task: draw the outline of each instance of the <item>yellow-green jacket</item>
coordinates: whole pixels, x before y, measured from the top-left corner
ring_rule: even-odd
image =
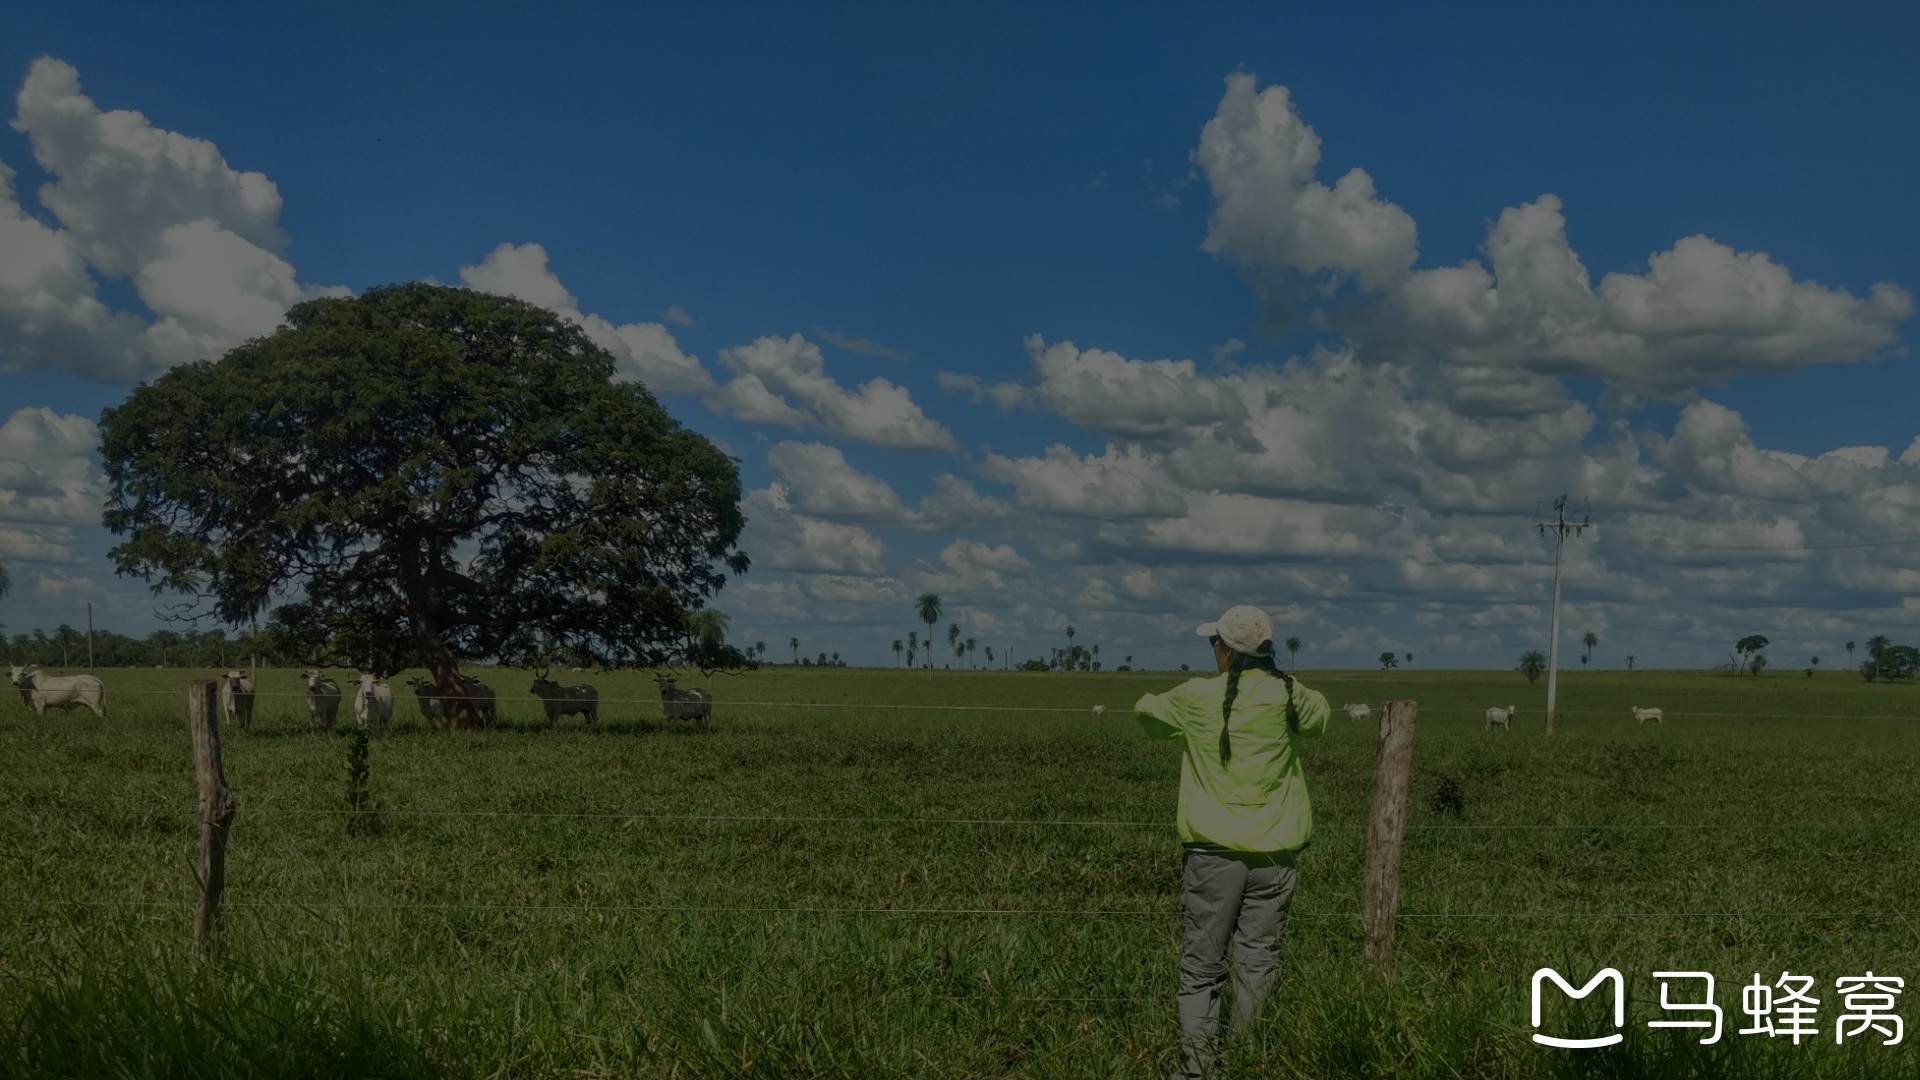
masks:
[[[1136,716],[1150,736],[1183,739],[1184,749],[1178,815],[1180,840],[1248,852],[1298,851],[1311,839],[1312,815],[1304,774],[1286,719],[1286,682],[1259,669],[1242,672],[1230,722],[1231,756],[1224,764],[1219,754],[1223,702],[1228,675],[1192,679],[1164,694],[1145,694],[1136,705]],[[1301,736],[1318,736],[1325,732],[1330,712],[1325,696],[1294,680],[1292,690]]]

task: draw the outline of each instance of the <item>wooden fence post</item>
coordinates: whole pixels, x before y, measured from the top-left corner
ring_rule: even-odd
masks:
[[[1390,701],[1383,705],[1379,726],[1366,855],[1363,902],[1364,958],[1370,971],[1383,976],[1390,968],[1399,893],[1401,856],[1410,794],[1410,773],[1417,707],[1416,701]]]
[[[193,930],[194,954],[203,955],[210,949],[217,922],[219,905],[224,887],[224,863],[229,832],[238,805],[224,778],[218,727],[219,707],[215,680],[194,680],[188,694],[189,721],[199,793],[199,855],[197,867],[200,889]]]

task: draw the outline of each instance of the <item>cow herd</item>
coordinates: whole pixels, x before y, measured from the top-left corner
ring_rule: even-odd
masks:
[[[35,665],[10,665],[9,678],[24,705],[40,716],[50,709],[84,708],[104,717],[105,688],[95,675],[48,676]],[[580,716],[588,727],[598,728],[601,696],[592,684],[561,685],[549,679],[544,668],[538,672],[528,692],[540,702],[550,727],[556,727],[561,716]],[[395,706],[394,692],[385,677],[362,671],[350,685],[352,716],[359,726],[382,734],[390,728]],[[258,691],[253,674],[226,668],[217,679],[221,718],[226,724],[243,732],[251,729]],[[321,671],[309,669],[301,674],[310,729],[321,732],[334,730],[345,698],[340,682]],[[702,688],[679,690],[670,676],[657,675],[663,718],[705,729],[711,728],[712,695]],[[431,726],[446,727],[452,702],[431,679],[409,678],[405,682],[413,690],[420,716]],[[479,723],[488,727],[498,720],[498,694],[477,677],[459,675],[465,699]]]
[[[9,677],[24,705],[40,716],[50,709],[84,708],[104,717],[105,690],[101,679],[91,674],[48,676],[34,666],[10,665]],[[540,668],[527,692],[541,704],[550,727],[556,727],[561,716],[579,716],[590,729],[598,727],[600,695],[592,684],[561,685],[549,679],[545,668]],[[384,677],[360,671],[352,693],[352,715],[360,726],[381,734],[388,730],[394,711],[394,692]],[[655,675],[663,717],[670,722],[684,722],[701,729],[711,729],[713,697],[702,688],[680,689],[669,675]],[[219,678],[220,711],[226,723],[243,731],[251,728],[257,691],[253,675],[229,668]],[[343,698],[341,685],[325,673],[310,669],[302,673],[310,728],[315,731],[333,730]],[[408,678],[421,716],[431,726],[446,727],[451,702],[430,679]],[[478,678],[459,674],[465,699],[479,723],[487,727],[498,721],[498,694]],[[1516,706],[1486,709],[1485,724],[1510,729]],[[1662,709],[1635,706],[1630,711],[1638,724],[1663,722]],[[1366,704],[1348,704],[1341,707],[1350,719],[1365,721],[1372,711]]]

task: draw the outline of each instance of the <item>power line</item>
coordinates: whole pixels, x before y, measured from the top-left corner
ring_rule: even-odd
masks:
[[[458,902],[319,901],[315,902],[223,902],[222,910],[363,911],[529,911],[589,914],[604,913],[732,914],[914,917],[973,917],[1176,918],[1182,914],[1177,909],[943,908],[828,906],[791,907],[718,905],[568,904]],[[1613,911],[1403,912],[1394,918],[1408,920],[1495,919],[1886,918],[1920,918],[1920,911]],[[120,899],[47,898],[31,900],[0,900],[1,907],[159,908],[188,908],[192,902]],[[1290,919],[1361,919],[1362,912],[1292,912]]]
[[[1674,541],[1615,531],[1609,531],[1599,536],[1602,540],[1620,539],[1644,545],[1693,550],[1760,551],[1808,551],[1907,545],[1920,543],[1920,532],[1904,533],[1793,544],[1702,544]]]

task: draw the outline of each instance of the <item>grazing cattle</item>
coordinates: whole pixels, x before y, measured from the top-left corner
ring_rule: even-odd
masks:
[[[470,705],[477,719],[484,725],[492,725],[497,719],[497,696],[494,690],[475,677],[462,676]]]
[[[657,674],[656,679],[661,699],[664,718],[669,721],[690,720],[700,727],[710,727],[712,699],[710,692],[700,688],[682,690],[676,687],[672,677]]]
[[[22,700],[36,715],[44,715],[48,707],[62,708],[85,707],[99,716],[104,717],[104,685],[98,677],[88,674],[69,676],[47,676],[37,670],[37,666],[26,668],[10,664],[10,682],[21,692]]]
[[[438,727],[446,724],[446,706],[444,700],[440,697],[437,685],[428,679],[410,678],[405,681],[414,691],[422,717],[431,725]]]
[[[237,726],[241,730],[248,730],[252,721],[256,689],[254,679],[248,674],[232,669],[227,669],[221,678],[220,697],[223,718],[228,724]]]
[[[1369,705],[1362,703],[1358,704],[1347,704],[1342,706],[1344,712],[1351,719],[1357,721],[1365,721],[1370,717],[1371,711]]]
[[[309,714],[310,730],[331,732],[336,724],[338,711],[342,698],[342,693],[336,681],[316,670],[306,670],[302,675],[308,689],[306,701]]]
[[[1641,725],[1649,721],[1656,723],[1663,723],[1663,714],[1661,709],[1657,707],[1644,708],[1631,706],[1631,713]]]
[[[1485,727],[1489,729],[1496,724],[1510,731],[1511,721],[1517,710],[1516,706],[1511,705],[1503,708],[1498,707],[1490,708],[1486,711],[1486,722]]]
[[[414,689],[423,718],[436,726],[445,726],[448,720],[449,705],[447,699],[440,694],[437,684],[429,679],[409,678],[406,683]],[[467,701],[476,719],[483,725],[491,725],[497,718],[497,694],[476,677],[461,675]]]
[[[354,710],[357,721],[364,728],[370,728],[379,734],[387,731],[393,710],[393,696],[391,688],[385,679],[366,672],[361,672],[354,700]]]
[[[582,715],[590,726],[597,726],[598,700],[597,690],[589,684],[580,684],[564,687],[547,679],[544,670],[534,680],[530,692],[541,699],[551,727],[557,725],[557,720],[561,715],[576,714]]]
[[[1105,704],[1097,704],[1091,707],[1094,715],[1100,715],[1104,713],[1105,709]]]

